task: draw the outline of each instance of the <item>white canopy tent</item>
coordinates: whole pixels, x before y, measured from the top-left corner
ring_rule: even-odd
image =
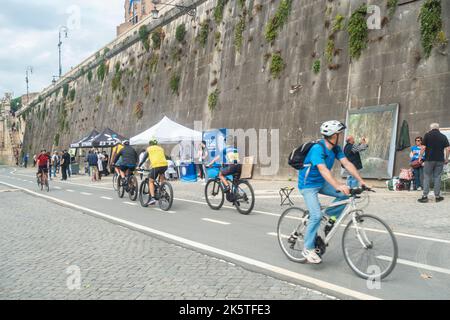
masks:
[[[143,132],[135,136],[130,139],[130,145],[147,145],[150,139],[156,139],[159,144],[170,144],[179,143],[183,141],[202,141],[202,132],[193,130],[177,123],[171,120],[165,116],[160,122]]]

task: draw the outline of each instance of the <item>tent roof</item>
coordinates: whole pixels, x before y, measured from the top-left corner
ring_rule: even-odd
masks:
[[[166,144],[171,143],[178,143],[181,141],[188,140],[201,141],[202,137],[202,133],[198,131],[193,130],[175,122],[171,120],[165,116],[160,122],[143,132],[135,136],[130,139],[130,145],[147,145],[150,139],[154,138],[157,139],[158,143]]]
[[[100,133],[94,129],[95,130],[92,130],[90,134],[87,136],[81,139],[76,142],[72,143],[70,146],[70,148],[79,148],[81,147],[81,143],[94,137],[98,135]]]
[[[111,147],[115,145],[118,141],[122,141],[126,138],[122,136],[115,132],[109,128],[107,128],[104,130],[99,134],[89,139],[82,142],[81,145],[83,147]]]

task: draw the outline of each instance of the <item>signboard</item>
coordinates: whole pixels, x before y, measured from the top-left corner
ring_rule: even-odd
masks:
[[[227,136],[227,129],[221,128],[223,129],[216,129],[205,131],[203,133],[203,139],[206,143],[206,147],[208,151],[208,162],[210,161],[218,155],[222,156],[221,157],[218,162],[213,165],[216,167],[220,167],[225,161],[223,151],[226,147],[225,140]]]

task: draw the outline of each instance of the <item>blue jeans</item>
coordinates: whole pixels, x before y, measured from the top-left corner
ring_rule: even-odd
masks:
[[[303,189],[299,190],[303,197],[307,207],[309,211],[309,220],[308,222],[304,240],[304,245],[306,249],[311,250],[315,248],[315,240],[320,224],[322,216],[318,194],[321,194],[337,198],[332,202],[336,202],[348,199],[348,197],[342,193],[339,193],[326,181],[322,187],[320,187]],[[345,209],[346,205],[342,205],[330,209],[325,211],[326,215],[338,217]]]
[[[414,188],[416,189],[420,187],[423,188],[422,182],[423,180],[423,167],[418,167],[420,168],[415,168],[413,169],[414,175]]]
[[[359,182],[356,178],[349,174],[347,178],[347,185],[350,189],[359,187]]]

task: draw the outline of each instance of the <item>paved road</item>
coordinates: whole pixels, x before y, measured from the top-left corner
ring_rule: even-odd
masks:
[[[276,230],[276,224],[281,211],[276,191],[280,184],[253,181],[257,195],[257,202],[254,213],[248,216],[241,215],[234,209],[225,208],[219,211],[212,211],[205,204],[201,185],[174,183],[174,189],[176,200],[170,213],[160,212],[153,208],[142,208],[126,199],[118,199],[108,182],[97,184],[89,184],[84,177],[67,182],[53,181],[50,194],[38,192],[41,196],[50,196],[53,201],[66,201],[65,205],[77,205],[78,209],[116,222],[207,253],[269,275],[313,288],[342,298],[423,299],[450,299],[450,237],[448,230],[450,223],[450,201],[423,205],[416,203],[417,193],[392,193],[380,192],[373,196],[367,210],[384,218],[393,228],[397,235],[401,260],[394,271],[381,285],[380,289],[369,289],[365,280],[356,277],[343,260],[339,241],[330,244],[323,263],[317,266],[296,264],[290,261],[283,255],[273,234]],[[20,170],[11,174],[12,169],[2,168],[0,172],[0,182],[37,191],[31,171]],[[296,203],[301,204],[300,198],[294,198]]]
[[[10,188],[0,186],[0,299],[195,299],[329,299],[333,298],[315,291],[262,274],[249,271],[230,263],[152,237],[78,212]],[[75,277],[78,271],[80,276],[80,281]]]

